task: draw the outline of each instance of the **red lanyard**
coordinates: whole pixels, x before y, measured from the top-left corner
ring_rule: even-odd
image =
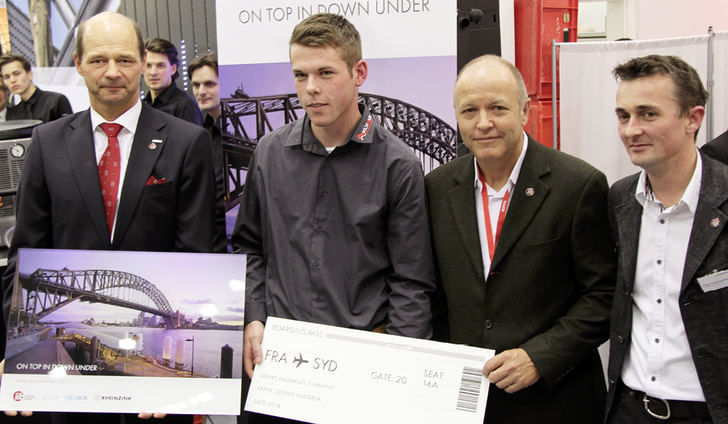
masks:
[[[487,187],[482,172],[478,168],[478,177],[482,186],[481,195],[483,205],[485,222],[490,260],[492,263],[494,251],[496,246],[504,223],[509,197],[509,191],[506,191],[500,207],[495,236],[494,238],[493,235],[489,210],[489,205]]]

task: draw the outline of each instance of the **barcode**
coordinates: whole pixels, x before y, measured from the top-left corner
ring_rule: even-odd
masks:
[[[457,410],[474,413],[477,412],[478,401],[482,378],[481,370],[477,368],[464,367],[457,401]]]

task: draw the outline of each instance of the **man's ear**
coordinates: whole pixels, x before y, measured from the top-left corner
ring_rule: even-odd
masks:
[[[526,127],[528,121],[530,108],[531,100],[530,98],[527,98],[525,102],[523,110],[521,112],[521,117],[522,127]]]
[[[368,74],[368,65],[365,60],[361,59],[353,66],[352,70],[352,74],[355,81],[356,86],[359,87],[364,83],[367,78]]]
[[[73,58],[76,70],[79,75],[83,76],[83,73],[81,69],[81,58],[78,58],[77,54],[74,52],[73,54]]]
[[[693,106],[688,112],[688,121],[687,132],[691,134],[695,134],[699,129],[704,118],[706,112],[704,106]]]

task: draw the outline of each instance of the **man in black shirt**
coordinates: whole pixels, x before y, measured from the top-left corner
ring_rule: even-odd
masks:
[[[9,94],[9,90],[0,79],[0,122],[6,121],[7,107],[8,100]]]
[[[147,64],[143,72],[144,79],[150,90],[144,98],[144,102],[155,108],[179,118],[198,125],[202,126],[202,114],[194,99],[178,87],[174,82],[179,77],[178,66],[180,65],[177,48],[169,41],[159,38],[155,38],[146,41],[145,45],[147,53]]]
[[[263,362],[261,346],[266,319],[271,316],[426,339],[432,336],[430,294],[436,289],[425,203],[424,175],[419,161],[409,146],[380,124],[367,106],[358,103],[359,87],[367,80],[368,64],[362,57],[361,38],[355,27],[341,15],[322,13],[307,17],[295,27],[289,42],[289,55],[296,94],[306,115],[265,135],[258,142],[249,166],[232,240],[235,251],[247,255],[243,358],[246,374],[252,378],[254,366]],[[248,423],[287,422],[250,414]]]
[[[211,133],[212,143],[213,161],[215,169],[217,195],[216,200],[216,227],[215,252],[227,252],[227,242],[225,216],[225,201],[227,197],[224,182],[225,175],[220,120],[221,113],[220,102],[220,94],[217,53],[211,52],[192,61],[188,67],[188,76],[192,84],[194,94],[200,109],[205,113],[202,125]]]
[[[30,62],[23,56],[11,53],[6,53],[0,57],[0,70],[5,86],[11,90],[13,94],[18,94],[22,100],[16,105],[8,108],[6,120],[34,119],[49,122],[73,113],[69,100],[63,94],[42,90],[33,84],[33,75]]]

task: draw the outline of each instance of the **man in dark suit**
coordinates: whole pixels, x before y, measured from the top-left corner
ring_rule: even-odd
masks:
[[[728,130],[704,145],[701,150],[704,154],[725,164],[728,164]]]
[[[461,71],[456,82],[454,96],[457,119],[463,141],[472,153],[439,167],[426,176],[428,207],[439,278],[447,301],[450,341],[496,350],[496,356],[485,363],[482,373],[492,382],[485,417],[485,423],[601,423],[606,388],[597,347],[608,339],[609,313],[614,288],[616,260],[608,229],[606,201],[608,187],[605,175],[582,161],[537,143],[523,132],[530,104],[522,78],[514,66],[497,56],[488,55],[473,60]]]
[[[83,77],[89,92],[90,109],[38,127],[33,134],[18,190],[17,224],[10,252],[8,269],[3,279],[4,319],[8,318],[10,296],[18,249],[27,247],[40,248],[108,250],[179,251],[211,252],[214,232],[214,174],[208,133],[202,128],[153,109],[139,100],[139,83],[145,63],[144,45],[138,26],[128,18],[114,13],[102,13],[79,26],[74,59],[78,73]],[[121,416],[89,414],[69,414],[68,422],[119,422]],[[107,179],[101,169],[115,162],[119,165],[109,170],[110,174],[120,173],[115,182]],[[107,135],[103,128],[120,124],[115,133]],[[167,417],[178,422],[192,422],[192,417]],[[133,422],[136,416],[124,416],[125,423]]]
[[[619,83],[616,110],[620,137],[631,159],[643,171],[614,183],[609,194],[610,222],[613,236],[619,247],[618,279],[612,314],[609,367],[609,393],[607,399],[607,422],[615,424],[666,423],[728,423],[728,258],[728,167],[699,153],[695,145],[695,138],[704,117],[707,94],[695,69],[678,57],[653,55],[629,60],[613,69]]]

